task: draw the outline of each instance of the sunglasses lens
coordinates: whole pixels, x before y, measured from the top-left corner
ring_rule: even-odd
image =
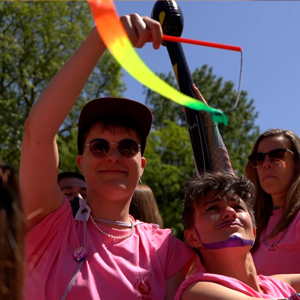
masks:
[[[268,155],[269,159],[271,162],[283,160],[286,150],[285,148],[282,148],[278,149],[274,149],[267,153],[257,153],[249,156],[248,159],[250,160],[252,167],[257,168],[261,167],[265,159],[265,156]]]
[[[121,140],[119,143],[113,143],[109,144],[107,140],[101,139],[96,139],[91,141],[88,145],[90,151],[93,156],[101,158],[105,157],[108,153],[110,148],[110,145],[113,144],[117,145],[118,150],[121,155],[127,158],[130,158],[134,156],[138,153],[140,149],[140,145],[136,142],[134,140],[128,139]]]
[[[125,158],[130,158],[136,155],[139,151],[139,147],[138,143],[133,140],[128,139],[124,139],[118,143],[118,150],[122,156],[127,157]]]
[[[89,145],[89,149],[93,156],[98,157],[103,157],[108,153],[109,149],[109,145],[107,141],[103,139],[96,139],[98,140],[91,141]]]
[[[270,151],[268,155],[270,160],[271,161],[282,160],[284,158],[285,150],[286,149],[276,149],[271,151]]]
[[[261,166],[264,160],[264,155],[261,153],[258,153],[254,154],[249,158],[252,166],[255,168],[257,168]]]

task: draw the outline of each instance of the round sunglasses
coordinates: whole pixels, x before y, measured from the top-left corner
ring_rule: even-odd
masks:
[[[129,139],[124,139],[120,141],[117,143],[109,143],[107,140],[98,138],[99,139],[94,139],[87,144],[86,147],[88,147],[91,154],[95,157],[101,158],[105,157],[108,153],[111,145],[116,145],[119,153],[120,153],[120,155],[126,158],[131,158],[137,154],[141,149],[141,145],[136,142],[136,141]]]
[[[258,168],[262,166],[265,159],[265,157],[267,154],[271,162],[280,161],[282,161],[286,152],[288,152],[294,155],[294,152],[286,148],[278,148],[280,149],[275,149],[270,151],[266,153],[256,153],[249,156],[248,155],[248,159],[250,162],[252,167],[254,168]]]

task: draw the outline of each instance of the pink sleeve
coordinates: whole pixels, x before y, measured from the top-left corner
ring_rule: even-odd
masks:
[[[187,287],[194,283],[201,281],[213,282],[251,297],[266,299],[277,299],[283,297],[285,298],[291,296],[295,291],[292,287],[274,278],[266,276],[259,275],[258,277],[259,285],[264,289],[266,293],[262,294],[256,291],[249,286],[242,282],[234,278],[220,275],[216,274],[204,273],[199,273],[189,277],[182,283],[175,296],[175,300],[180,300],[182,295]]]
[[[66,237],[67,228],[73,226],[74,220],[71,207],[68,200],[65,199],[61,207],[56,211],[48,215],[27,234],[25,239],[26,241],[26,256],[28,271],[34,269],[40,258],[46,253],[53,247],[57,244],[57,249],[60,249],[61,243]]]
[[[288,297],[295,293],[297,293],[296,292],[293,287],[275,278],[270,276],[271,277],[267,276],[260,275],[258,276],[260,285],[267,291],[267,293],[272,295]]]
[[[176,238],[175,238],[173,234],[170,234],[168,238],[168,249],[166,259],[165,276],[166,280],[170,278],[177,273],[180,269],[184,268],[186,272],[187,272],[190,265],[196,254],[192,249],[192,248],[185,243]]]

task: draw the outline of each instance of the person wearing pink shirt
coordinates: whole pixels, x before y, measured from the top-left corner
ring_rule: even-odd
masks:
[[[256,189],[254,207],[255,215],[257,223],[257,232],[256,241],[252,251],[253,256],[256,267],[259,273],[266,275],[282,273],[300,273],[300,264],[298,263],[300,250],[300,158],[300,139],[295,133],[289,130],[273,129],[265,132],[258,138],[249,157],[245,172],[248,179],[252,181]]]
[[[195,255],[192,249],[186,244],[176,239],[169,229],[159,229],[157,225],[138,222],[129,215],[129,207],[133,193],[146,166],[144,154],[147,139],[152,123],[152,113],[145,105],[129,99],[109,97],[95,99],[87,103],[81,111],[78,126],[78,151],[77,164],[85,178],[87,190],[87,201],[79,200],[80,207],[74,219],[70,204],[57,185],[57,178],[59,159],[55,135],[72,108],[91,72],[106,48],[96,29],[94,27],[87,38],[70,59],[55,76],[32,108],[26,121],[20,164],[20,185],[22,193],[27,224],[25,284],[24,299],[81,299],[90,300],[135,299],[140,300],[173,299],[177,290],[184,278],[185,272]],[[134,46],[139,48],[151,40],[155,49],[159,48],[162,41],[162,30],[159,23],[147,17],[132,14],[120,18]]]
[[[252,203],[254,195],[254,189],[252,183],[244,178],[240,178],[229,172],[212,172],[193,177],[185,183],[184,205],[182,219],[185,230],[185,238],[188,244],[196,250],[205,270],[197,270],[182,283],[176,295],[175,300],[237,300],[264,299],[279,299],[300,300],[300,294],[296,293],[300,291],[300,274],[277,275],[270,277],[262,275],[258,275],[250,251],[254,243],[256,231]]]

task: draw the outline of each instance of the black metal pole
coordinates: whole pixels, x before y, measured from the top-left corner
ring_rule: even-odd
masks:
[[[211,170],[211,163],[204,129],[201,114],[197,111],[187,108],[185,110],[186,120],[192,147],[196,169],[198,174]],[[152,12],[152,18],[160,22],[161,23],[164,34],[174,36],[180,36],[182,32],[184,21],[182,12],[176,1],[157,1],[154,6]],[[180,91],[185,94],[194,98],[196,98],[191,86],[193,82],[191,76],[182,47],[181,43],[171,42],[164,42],[163,45],[167,47],[168,52],[179,87]]]

